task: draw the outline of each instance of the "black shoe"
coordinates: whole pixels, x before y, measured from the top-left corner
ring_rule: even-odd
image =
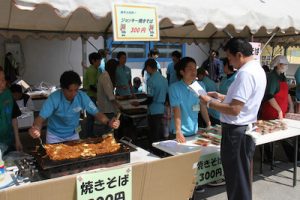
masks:
[[[196,194],[197,193],[201,193],[205,192],[205,188],[202,186],[196,186],[195,189]]]

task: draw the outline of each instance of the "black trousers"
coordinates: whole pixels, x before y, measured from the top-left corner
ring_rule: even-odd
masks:
[[[250,136],[245,134],[247,126],[241,126],[233,125],[222,123],[222,132],[221,153],[221,157],[226,183],[226,188],[227,192],[228,200],[251,200],[252,198],[251,183],[250,164],[254,154],[255,148],[255,144]]]
[[[149,139],[151,143],[160,141],[164,139],[163,134],[164,136],[164,118],[163,114],[157,114],[155,115],[148,115],[148,124],[150,132],[149,135]]]
[[[87,114],[86,127],[85,132],[86,130],[86,138],[92,137],[96,136],[94,134],[94,127],[95,117],[92,115],[88,113]],[[90,97],[90,98],[97,108],[96,104],[96,100],[98,100],[94,97]]]

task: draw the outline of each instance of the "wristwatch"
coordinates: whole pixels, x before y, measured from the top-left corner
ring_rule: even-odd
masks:
[[[214,100],[210,99],[207,103],[206,106],[207,104],[207,108],[211,107],[210,106],[210,103]]]

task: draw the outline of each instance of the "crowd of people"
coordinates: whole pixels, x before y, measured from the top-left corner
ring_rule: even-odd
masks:
[[[182,144],[187,138],[196,134],[199,127],[210,127],[217,124],[222,126],[221,157],[225,175],[227,192],[229,199],[251,199],[250,170],[250,162],[254,153],[255,145],[251,137],[245,134],[247,127],[259,119],[284,119],[286,112],[294,112],[294,103],[300,101],[300,70],[298,69],[295,75],[297,83],[296,96],[294,101],[289,94],[289,89],[285,75],[288,64],[286,57],[281,55],[275,57],[271,65],[272,71],[266,74],[259,63],[252,58],[252,46],[246,40],[234,38],[229,40],[225,46],[226,58],[220,59],[217,51],[211,50],[208,58],[199,68],[194,58],[188,57],[183,57],[179,51],[172,52],[172,61],[167,68],[166,77],[162,76],[161,66],[158,61],[159,51],[155,49],[151,50],[147,59],[144,64],[141,76],[132,79],[131,68],[127,66],[127,56],[125,52],[118,52],[116,58],[108,59],[108,51],[100,50],[89,55],[90,67],[83,65],[85,72],[83,78],[83,87],[84,91],[80,90],[81,82],[80,76],[75,71],[65,71],[60,78],[60,89],[52,93],[44,103],[29,132],[33,138],[39,138],[44,121],[47,120],[47,126],[46,143],[54,143],[79,139],[80,125],[79,121],[81,112],[85,110],[87,114],[85,130],[85,137],[95,137],[93,130],[95,119],[101,124],[101,135],[119,127],[120,121],[114,117],[123,107],[116,101],[124,96],[134,98],[137,93],[144,93],[148,96],[143,102],[131,101],[132,106],[148,105],[149,142],[151,143],[166,139],[166,137],[175,139]],[[22,146],[18,133],[16,118],[21,114],[19,107],[33,107],[30,97],[22,92],[21,86],[13,85],[8,89],[6,85],[4,69],[0,68],[0,124],[0,147],[3,152],[12,149],[21,150]],[[206,95],[197,96],[190,86],[196,82],[205,90]],[[143,91],[142,80],[146,83],[146,90]],[[171,113],[171,117],[166,119],[166,113]],[[170,136],[165,134],[166,127]],[[298,105],[296,112],[300,110]]]

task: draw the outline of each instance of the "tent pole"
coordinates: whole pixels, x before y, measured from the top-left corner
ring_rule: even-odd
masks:
[[[233,35],[229,33],[229,31],[225,28],[224,27],[223,31],[229,38],[233,38]]]
[[[86,38],[81,35],[82,47],[82,64],[83,66],[87,66],[87,42]],[[84,75],[84,67],[82,67],[82,75]]]
[[[264,45],[265,46],[263,46],[261,51],[263,51],[273,38],[277,33],[279,30],[277,27],[277,31],[272,34],[272,35],[269,39]]]
[[[287,56],[288,45],[287,45],[285,46],[284,47],[284,56]]]
[[[108,32],[112,24],[112,19],[106,28],[104,32],[103,38],[104,40],[104,49],[107,49],[107,42],[108,36]]]
[[[196,41],[195,39],[194,42],[197,46],[205,55],[209,56],[209,54],[204,50],[203,50],[200,46]]]

